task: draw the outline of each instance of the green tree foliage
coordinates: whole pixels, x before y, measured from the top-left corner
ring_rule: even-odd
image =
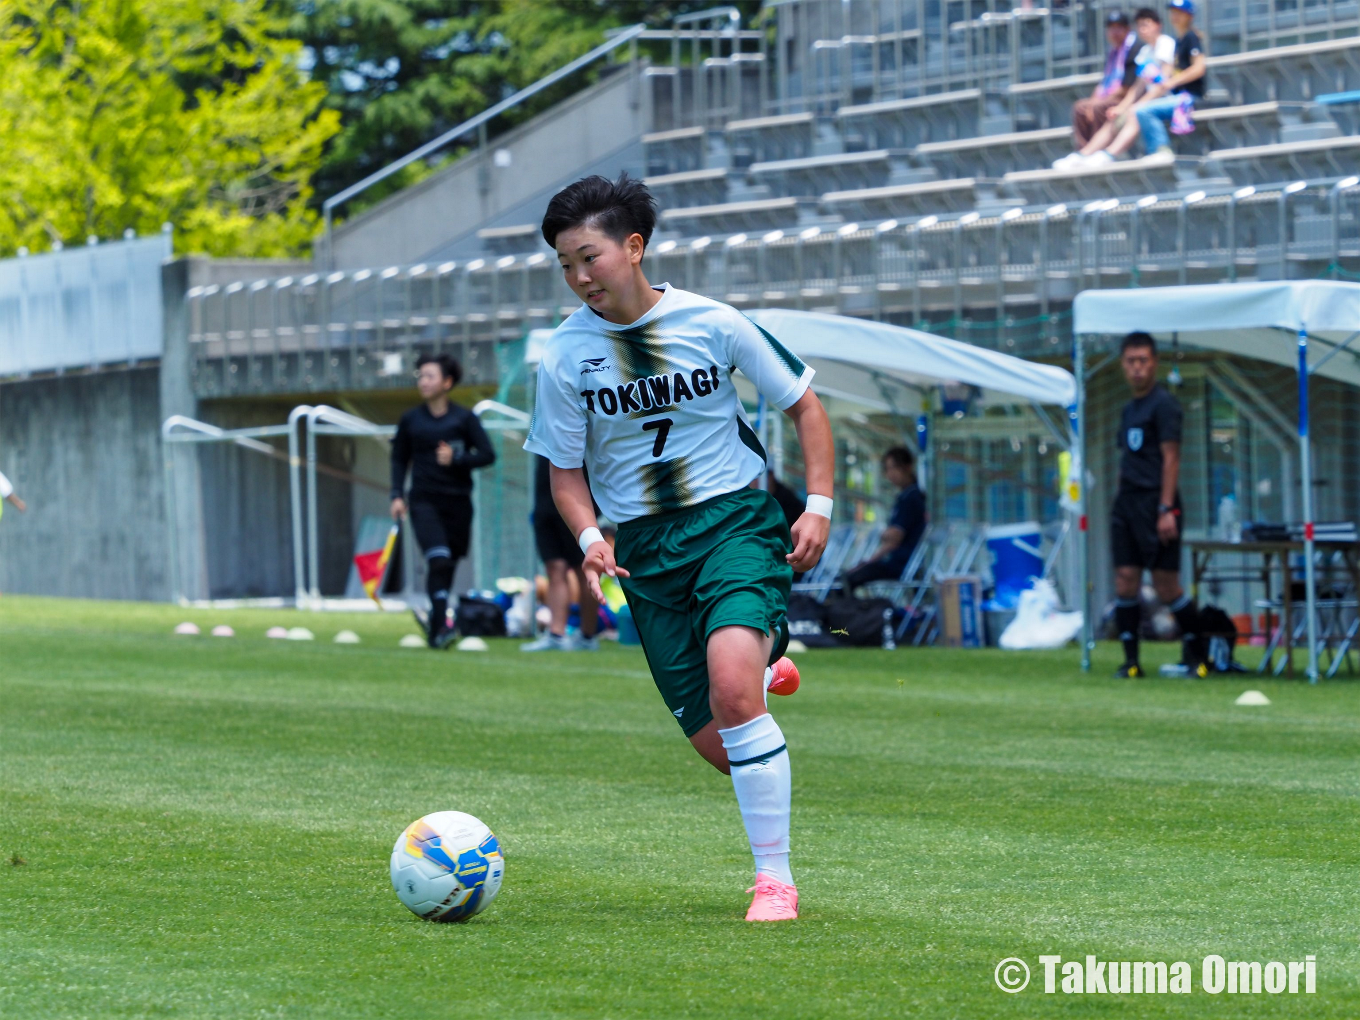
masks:
[[[660,2],[645,0],[299,0],[292,19],[292,31],[313,56],[312,78],[327,85],[329,106],[342,114],[344,127],[317,178],[318,193],[330,196],[602,43],[605,29],[643,22],[662,27],[676,14],[713,7],[711,2]],[[501,130],[539,112],[582,86],[583,78],[544,92],[494,125]],[[346,207],[349,213],[431,173],[431,166],[417,162]],[[759,9],[759,0],[740,0],[748,23]]]
[[[88,235],[119,236],[127,227],[144,234],[172,222],[178,251],[269,257],[306,251],[317,228],[310,181],[329,140],[339,129],[339,112],[323,108],[325,85],[308,81],[297,65],[302,44],[284,35],[285,21],[262,0],[0,0],[0,254],[10,254],[21,245],[39,251],[56,242],[82,242]]]

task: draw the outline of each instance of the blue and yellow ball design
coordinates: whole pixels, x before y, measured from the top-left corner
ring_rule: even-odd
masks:
[[[442,811],[423,816],[406,828],[394,844],[390,862],[391,881],[399,899],[411,912],[429,920],[443,922],[464,921],[486,909],[499,892],[504,874],[504,860],[498,840],[488,827],[472,815],[455,811]]]

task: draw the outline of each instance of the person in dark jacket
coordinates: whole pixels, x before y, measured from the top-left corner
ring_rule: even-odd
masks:
[[[427,587],[432,605],[426,627],[430,647],[445,648],[454,635],[446,620],[449,596],[457,560],[467,554],[472,518],[472,470],[495,462],[494,450],[476,415],[448,398],[461,378],[461,368],[454,358],[444,354],[422,356],[417,363],[417,388],[424,403],[406,412],[400,420],[391,453],[391,514],[396,521],[408,516],[427,563]],[[409,497],[404,496],[408,467],[411,475]]]
[[[893,506],[888,526],[882,534],[878,547],[870,557],[847,573],[844,580],[845,591],[852,593],[857,588],[874,580],[898,580],[925,531],[927,520],[925,497],[917,482],[914,454],[908,448],[898,446],[885,451],[882,462],[885,478],[900,491]]]

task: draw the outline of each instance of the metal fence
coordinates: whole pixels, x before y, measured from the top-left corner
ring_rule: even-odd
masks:
[[[170,233],[144,238],[128,237],[123,240],[0,261],[0,376],[19,376],[159,358],[163,350],[161,264],[173,254]]]
[[[1351,177],[1177,197],[1110,198],[1103,201],[860,223],[662,242],[649,255],[649,276],[744,307],[785,306],[891,318],[1021,354],[1056,354],[1065,331],[1061,319],[1074,293],[1087,288],[1352,275],[1360,255],[1360,179]],[[188,292],[196,385],[201,397],[353,385],[362,360],[371,385],[406,385],[405,370],[418,350],[455,346],[473,370],[494,379],[495,345],[537,326],[552,326],[577,306],[554,261],[536,254],[320,275],[195,288]]]
[[[975,88],[998,93],[1011,83],[1034,82],[1100,71],[1105,57],[1104,18],[1106,11],[1131,6],[1118,0],[1038,3],[1008,0],[785,0],[772,4],[774,25],[770,33],[776,95],[770,97],[770,113],[806,110],[829,113],[837,106]],[[1220,0],[1200,6],[1196,26],[1210,54],[1219,55],[1355,35],[1360,26],[1360,5],[1352,0]]]

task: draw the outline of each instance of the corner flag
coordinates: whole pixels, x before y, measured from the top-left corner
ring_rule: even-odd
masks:
[[[390,530],[384,545],[381,549],[355,555],[353,559],[363,588],[374,601],[380,605],[379,590],[398,535],[398,526],[394,524]]]

